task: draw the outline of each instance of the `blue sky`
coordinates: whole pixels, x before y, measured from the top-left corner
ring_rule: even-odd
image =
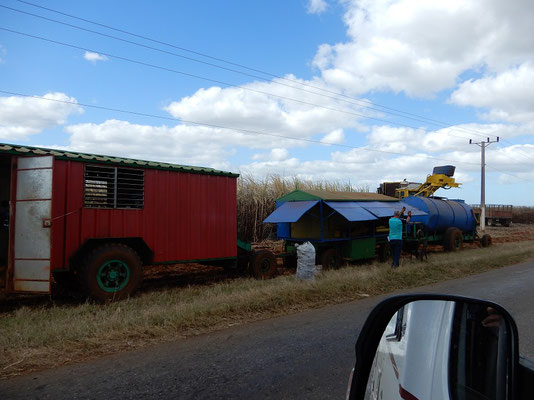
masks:
[[[486,202],[534,206],[534,94],[534,38],[530,32],[534,4],[518,0],[513,9],[496,0],[480,1],[351,0],[245,1],[123,1],[103,2],[31,1],[0,0],[0,67],[0,138],[0,142],[16,143],[212,167],[262,178],[272,174],[307,179],[345,182],[375,190],[379,182],[397,180],[423,181],[435,165],[454,164],[462,187],[440,194],[477,204],[480,199],[480,149],[467,140],[502,139],[487,148]],[[41,16],[137,43],[132,44],[35,17]],[[168,118],[162,119],[97,109],[75,103],[139,112]],[[162,42],[157,43],[64,15],[68,14]],[[184,58],[192,58],[242,72],[237,73]],[[61,45],[11,32],[4,29],[65,43]],[[43,97],[49,100],[16,96],[7,92]],[[219,60],[188,52],[184,49],[211,56]],[[209,125],[191,125],[183,120]]]

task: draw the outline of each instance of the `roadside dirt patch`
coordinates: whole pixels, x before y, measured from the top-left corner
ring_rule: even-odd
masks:
[[[486,227],[486,232],[492,236],[493,243],[504,243],[525,241],[534,239],[534,224],[513,224],[509,227],[504,227],[500,226],[494,227]]]

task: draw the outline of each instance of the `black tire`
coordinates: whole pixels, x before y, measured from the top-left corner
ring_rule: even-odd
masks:
[[[480,242],[482,247],[488,247],[492,245],[492,239],[490,235],[488,234],[484,234],[481,239]]]
[[[334,269],[338,269],[341,265],[341,260],[340,258],[337,250],[333,248],[331,248],[323,251],[321,255],[321,262],[322,268],[323,270]]]
[[[463,247],[463,237],[462,233],[459,229],[451,227],[445,232],[443,246],[446,251],[460,251]]]
[[[254,278],[263,280],[272,278],[276,275],[277,271],[277,266],[276,259],[274,255],[271,251],[267,250],[260,250],[253,253],[252,258],[250,264],[250,269],[251,273]]]
[[[81,283],[86,294],[92,299],[99,302],[105,302],[124,299],[131,295],[137,288],[143,279],[142,263],[137,253],[131,248],[125,245],[116,243],[111,243],[97,247],[87,256],[79,274]]]
[[[511,224],[511,220],[509,219],[505,219],[501,220],[501,225],[505,227],[509,227]]]

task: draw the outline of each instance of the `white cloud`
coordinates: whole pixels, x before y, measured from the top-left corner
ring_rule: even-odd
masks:
[[[386,155],[360,149],[352,149],[347,151],[333,151],[325,160],[301,160],[297,158],[291,158],[279,162],[271,161],[257,161],[239,166],[239,172],[253,176],[262,177],[274,174],[290,179],[294,177],[305,180],[336,182],[345,184],[349,183],[358,188],[365,187],[374,192],[379,182],[386,180],[399,180],[405,177],[415,177],[419,179],[426,177],[429,161],[423,158],[400,157],[392,158]],[[386,171],[391,171],[389,177]]]
[[[490,110],[482,116],[488,120],[530,124],[534,134],[534,91],[534,65],[530,63],[524,63],[519,66],[505,71],[501,73],[474,80],[464,81],[449,99],[452,103],[463,106],[472,106]]]
[[[356,94],[379,90],[383,91],[404,92],[411,96],[430,96],[444,89],[454,87],[460,74],[469,70],[503,71],[510,66],[532,58],[534,37],[531,33],[531,16],[534,12],[534,3],[528,0],[517,0],[512,8],[499,0],[477,1],[447,0],[424,2],[417,0],[348,0],[344,2],[347,8],[344,18],[349,38],[347,42],[333,45],[325,44],[318,49],[314,63],[327,83]]]
[[[268,154],[262,153],[264,154],[254,154],[252,157],[253,160],[261,160],[280,161],[284,161],[288,159],[290,155],[288,150],[284,148],[274,148]]]
[[[335,129],[329,133],[324,136],[320,141],[326,144],[340,144],[345,142],[345,136],[343,130],[344,129]]]
[[[359,116],[354,114],[362,114],[361,107],[343,100],[337,100],[304,92],[291,87],[278,85],[277,82],[288,84],[279,79],[274,82],[253,82],[242,88],[225,88],[214,87],[199,90],[193,95],[171,103],[165,108],[171,115],[182,120],[235,128],[298,138],[310,138],[317,134],[326,134],[343,127],[357,127]],[[253,148],[302,146],[303,143],[281,137],[254,135],[245,135],[241,144]],[[286,78],[310,85],[310,82],[299,80],[291,75]],[[262,93],[270,93],[279,97],[268,96]],[[321,85],[321,82],[313,82],[314,85]],[[290,86],[295,86],[299,83],[291,83]],[[296,99],[296,102],[288,99]],[[305,89],[315,91],[316,89]]]
[[[76,99],[63,93],[47,93],[42,97],[57,101],[52,101],[35,98],[14,96],[8,97],[0,97],[0,139],[12,142],[26,139],[30,136],[41,132],[45,129],[49,129],[66,123],[68,117],[73,114],[80,113],[83,111],[81,107],[75,104],[62,103],[65,101],[76,103]]]
[[[461,74],[467,71],[484,79],[511,73],[519,61],[523,61],[517,69],[527,68],[534,48],[534,39],[530,34],[529,12],[534,8],[530,1],[518,1],[513,11],[494,0],[482,3],[456,0],[425,2],[414,0],[348,0],[341,2],[346,8],[344,19],[347,28],[348,42],[333,45],[323,44],[318,48],[314,62],[321,75],[306,82],[288,74],[287,79],[352,95],[380,91],[404,92],[413,96],[431,96],[444,89],[457,87]],[[318,139],[326,143],[347,143],[346,131],[352,145],[359,132],[368,132],[365,144],[368,148],[383,151],[386,157],[406,164],[408,169],[413,168],[409,157],[405,159],[388,153],[420,154],[477,163],[477,148],[468,144],[469,138],[476,139],[481,135],[511,137],[529,132],[525,126],[498,123],[484,124],[467,124],[431,130],[427,127],[417,129],[386,126],[362,127],[362,118],[350,113],[370,115],[368,109],[337,99],[322,97],[278,84],[298,86],[285,80],[276,79],[272,82],[253,82],[245,85],[245,89],[213,87],[199,90],[190,96],[170,103],[165,109],[175,118],[305,139]],[[287,149],[308,144],[277,137],[232,132],[222,135],[230,146],[258,149]],[[308,168],[313,176],[315,168],[285,154],[280,158],[273,151],[254,154],[253,163],[244,167],[255,170],[294,168],[293,163],[299,162],[299,168]],[[510,97],[518,96],[518,101],[529,95],[528,88],[533,86],[523,77],[523,87],[518,87]],[[325,173],[324,168],[333,167],[335,176],[341,172],[334,167],[335,159],[321,164],[316,173]],[[451,100],[460,105],[490,106],[480,103]],[[519,122],[527,120],[516,115],[516,119],[499,119],[505,122]],[[531,111],[531,98],[523,103],[525,112]],[[457,91],[467,94],[469,82]],[[503,107],[493,107],[495,112],[511,111]],[[501,99],[504,104],[508,96],[503,91]],[[268,96],[259,92],[272,93],[280,97]],[[473,99],[480,97],[478,92],[469,96]],[[310,8],[321,3],[308,2]],[[420,166],[412,170],[420,175]],[[302,86],[309,92],[318,90]],[[337,112],[333,109],[345,110],[349,113]],[[371,116],[383,118],[378,112]],[[490,102],[491,96],[485,96],[485,101]],[[287,100],[296,98],[300,103]]]
[[[231,146],[237,139],[230,141],[233,133],[223,130],[204,127],[181,125],[171,127],[163,125],[161,126],[141,125],[119,120],[108,120],[100,124],[89,123],[70,125],[64,129],[71,135],[69,148],[74,151],[104,154],[190,165],[209,166],[222,169],[229,169],[229,164],[226,160],[235,153]]]
[[[445,152],[461,150],[468,153],[477,150],[474,146],[469,146],[469,139],[476,141],[484,140],[488,137],[495,138],[496,136],[509,137],[519,134],[516,127],[502,124],[463,124],[435,130],[427,130],[423,128],[416,129],[401,127],[394,127],[385,125],[373,127],[370,134],[367,137],[369,147],[382,151],[411,154],[415,151],[422,151],[432,154],[439,154]]]
[[[98,53],[93,52],[85,51],[84,55],[84,59],[85,59],[93,63],[94,64],[98,61],[107,61],[108,59],[108,57],[104,55],[102,55]]]
[[[322,14],[327,9],[328,5],[326,1],[324,0],[308,0],[307,12],[311,14]]]

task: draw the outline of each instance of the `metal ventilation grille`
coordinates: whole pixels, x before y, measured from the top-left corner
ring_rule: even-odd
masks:
[[[117,177],[116,208],[143,208],[144,200],[144,170],[136,169],[116,168]]]
[[[112,167],[92,165],[85,165],[84,196],[84,207],[92,207],[115,208],[115,182],[116,168]]]
[[[144,204],[144,170],[94,165],[85,165],[84,192],[84,207],[99,208],[143,208]]]

